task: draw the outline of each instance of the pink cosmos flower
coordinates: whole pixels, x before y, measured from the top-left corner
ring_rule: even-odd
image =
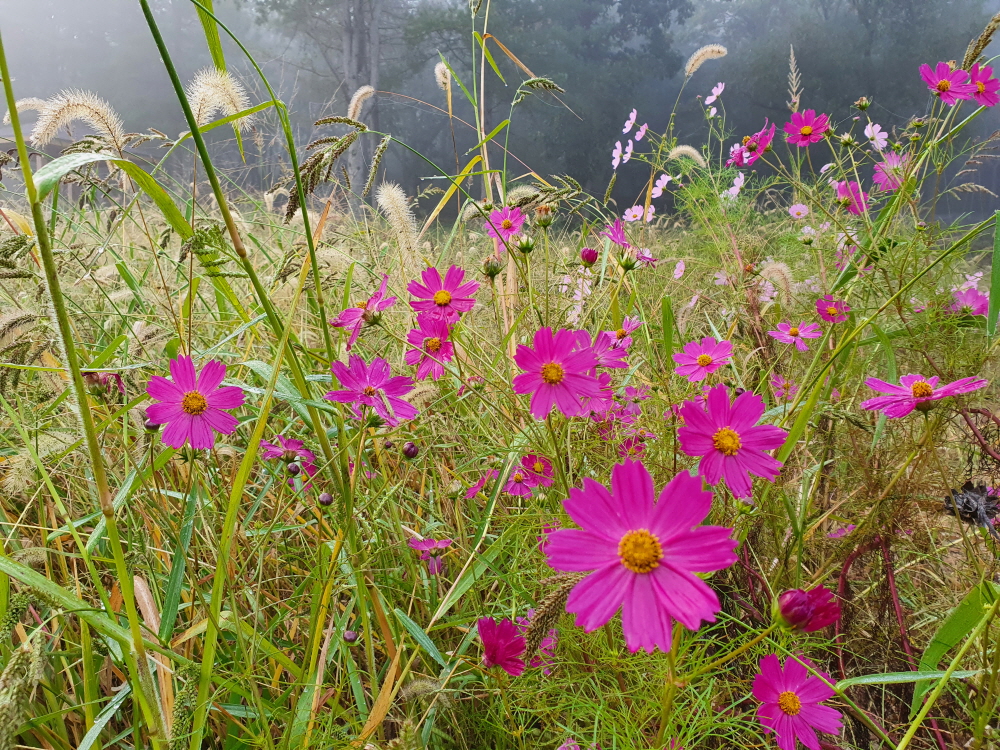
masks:
[[[484,648],[483,661],[484,666],[488,668],[498,666],[512,676],[520,676],[526,668],[522,659],[526,648],[525,638],[519,635],[516,625],[510,619],[505,619],[498,623],[492,618],[480,618],[477,623],[477,629]]]
[[[506,206],[501,209],[496,209],[491,212],[489,221],[484,224],[484,228],[489,236],[500,240],[505,244],[510,242],[511,238],[519,234],[526,219],[519,207]]]
[[[899,386],[876,378],[870,378],[865,381],[867,386],[875,391],[889,395],[876,397],[862,402],[861,407],[867,410],[880,410],[889,418],[901,418],[911,413],[915,408],[923,410],[922,405],[929,402],[956,395],[967,393],[986,387],[989,383],[985,379],[970,377],[963,378],[946,385],[938,387],[939,378],[937,376],[926,378],[919,374],[908,374],[901,377]]]
[[[458,320],[460,313],[472,310],[476,302],[472,296],[479,288],[479,283],[475,280],[463,284],[465,273],[459,266],[451,265],[442,280],[440,272],[434,267],[425,269],[421,275],[422,283],[415,280],[408,283],[407,290],[417,299],[409,302],[415,312],[428,312],[443,318],[452,324]]]
[[[606,237],[613,243],[627,250],[632,247],[627,238],[624,231],[624,227],[620,219],[615,219],[613,224],[606,225],[605,231],[600,233],[600,236]]]
[[[615,339],[614,348],[629,348],[633,340],[631,335],[643,325],[642,321],[637,317],[631,317],[627,316],[623,318],[622,327],[614,331],[608,331],[609,334],[613,334]]]
[[[636,436],[630,436],[620,443],[617,450],[619,457],[636,459],[646,451],[646,443],[640,438]]]
[[[820,586],[809,590],[796,589],[784,591],[778,598],[778,612],[782,621],[791,629],[802,632],[815,632],[835,623],[840,618],[841,612],[840,606],[834,594],[824,587]]]
[[[826,295],[816,300],[816,308],[819,315],[824,321],[834,323],[844,322],[848,319],[847,314],[851,309],[843,300],[836,300],[830,295]]]
[[[653,256],[650,250],[646,248],[636,249],[634,253],[634,261],[640,266],[648,266],[654,269],[659,259]]]
[[[629,140],[626,145],[624,153],[622,157],[622,162],[623,164],[628,162],[632,156],[633,152],[633,141]]]
[[[211,449],[215,443],[215,433],[230,434],[238,427],[238,419],[225,411],[241,407],[244,402],[244,394],[241,388],[234,386],[220,387],[226,373],[226,366],[218,360],[208,361],[198,374],[191,357],[182,355],[170,361],[169,368],[173,380],[160,376],[152,376],[146,387],[148,395],[157,401],[146,408],[147,417],[152,423],[166,425],[161,438],[164,444],[178,449],[189,443],[194,450]]]
[[[589,373],[596,365],[596,358],[590,348],[576,349],[577,332],[562,328],[553,335],[552,328],[546,327],[537,331],[533,338],[534,349],[520,344],[514,358],[517,365],[526,372],[513,377],[513,389],[518,394],[531,393],[530,411],[536,419],[545,419],[555,405],[567,418],[584,414],[581,397],[597,396],[600,390],[599,382]]]
[[[521,459],[521,468],[534,479],[536,485],[547,487],[552,485],[554,473],[553,465],[549,459],[535,454],[528,454]]]
[[[888,142],[888,134],[877,124],[869,122],[864,129],[864,133],[872,145],[876,150],[881,151],[885,148]]]
[[[538,645],[538,655],[534,656],[528,666],[532,668],[541,667],[543,674],[547,676],[551,674],[551,666],[554,661],[555,651],[558,641],[558,630],[552,627]],[[524,636],[536,613],[534,609],[529,609],[526,617],[517,617],[516,621],[519,634]]]
[[[741,156],[737,159],[732,150],[726,166],[749,166],[759,159],[770,146],[775,133],[776,125],[772,124],[769,129],[767,118],[765,118],[765,124],[761,131],[743,138],[740,147]]]
[[[655,212],[655,207],[651,204],[646,207],[645,214],[645,222],[650,223],[653,219]]]
[[[970,71],[969,84],[975,89],[972,94],[973,99],[981,106],[990,107],[1000,104],[1000,96],[998,92],[1000,88],[1000,80],[991,77],[993,70],[989,65],[981,68],[976,62]]]
[[[732,186],[723,192],[720,197],[732,199],[737,197],[740,193],[745,182],[745,176],[743,172],[739,172],[733,181]]]
[[[719,82],[712,90],[710,95],[706,97],[704,101],[705,105],[709,105],[713,104],[725,89],[725,82]]]
[[[615,171],[620,164],[623,153],[621,143],[620,141],[616,141],[615,146],[612,153],[612,166]]]
[[[351,404],[355,419],[363,420],[365,407],[371,409],[391,427],[398,425],[401,420],[409,420],[417,417],[418,410],[400,397],[413,390],[413,382],[409,377],[401,376],[392,377],[390,367],[387,361],[376,356],[368,366],[358,355],[350,355],[348,366],[338,361],[331,364],[331,371],[344,388],[328,392],[325,396],[327,400]]]
[[[788,143],[803,147],[820,142],[829,128],[829,117],[825,114],[817,115],[814,110],[810,109],[800,113],[792,113],[790,122],[786,123],[784,127]]]
[[[844,181],[840,182],[836,182],[837,198],[847,209],[849,213],[857,215],[864,213],[868,198],[868,194],[862,191],[859,183],[855,181]]]
[[[593,571],[574,587],[567,600],[566,611],[577,615],[576,624],[589,633],[609,621],[621,607],[624,638],[630,651],[659,649],[665,652],[671,648],[672,619],[695,631],[703,621],[713,622],[720,607],[716,594],[697,574],[729,568],[736,560],[732,529],[716,526],[698,526],[710,512],[712,493],[703,489],[700,480],[683,471],[666,485],[657,498],[651,476],[641,461],[628,460],[612,468],[610,490],[588,477],[583,480],[583,488],[570,488],[570,497],[564,501],[564,509],[582,529],[561,529],[551,533],[546,549],[549,564],[556,570],[572,572]]]
[[[746,166],[746,160],[747,154],[744,149],[742,143],[735,143],[730,147],[729,158],[726,163],[727,167],[733,166],[740,167]]]
[[[923,64],[920,68],[920,74],[931,92],[947,105],[953,106],[960,100],[971,99],[977,90],[976,86],[966,82],[969,75],[966,71],[959,69],[952,70],[947,62],[938,62],[934,70],[927,64]]]
[[[117,389],[121,395],[125,396],[125,387],[123,379],[119,373],[102,371],[85,371],[81,372],[82,378],[87,386],[98,395],[102,395],[102,393],[110,393],[112,389]]]
[[[809,676],[809,668],[813,666],[811,662],[803,657],[789,657],[783,667],[777,655],[771,654],[760,660],[760,672],[755,678],[752,690],[754,697],[762,703],[756,713],[765,733],[774,732],[779,750],[795,750],[797,739],[811,750],[821,750],[815,730],[835,735],[839,734],[841,727],[841,716],[840,712],[821,703],[834,695],[834,690],[826,684],[833,681],[826,673],[816,671],[822,678]]]
[[[750,498],[752,490],[750,475],[758,476],[774,482],[783,464],[764,451],[778,449],[784,442],[788,432],[775,426],[757,424],[766,409],[763,400],[751,392],[743,392],[730,404],[727,386],[721,384],[709,390],[704,409],[692,401],[685,402],[680,413],[685,423],[678,431],[681,449],[688,456],[703,456],[698,469],[705,481],[714,486],[723,480],[736,498]]]
[[[803,204],[794,204],[788,208],[789,215],[797,219],[806,217],[809,213],[809,210],[807,206]]]
[[[883,161],[875,165],[874,171],[873,182],[878,185],[880,189],[890,192],[899,188],[903,181],[903,177],[910,160],[910,154],[898,154],[890,150],[884,156]]]
[[[635,140],[640,142],[645,135],[648,129],[648,124],[644,123],[637,131],[635,135]]]
[[[605,367],[615,369],[627,368],[628,364],[626,360],[628,354],[627,348],[618,346],[618,342],[613,332],[601,332],[597,334],[592,343],[588,331],[577,331],[577,348],[582,350],[589,347],[594,355],[598,367]]]
[[[844,537],[853,532],[857,525],[849,524],[844,527],[839,528],[833,532],[827,534],[827,538],[833,538],[835,539]]]
[[[489,480],[496,478],[499,474],[497,469],[490,470],[465,492],[465,499],[472,499],[482,491]]]
[[[588,396],[581,399],[581,416],[589,416],[594,419],[599,415],[606,415],[617,407],[614,391],[611,385],[611,377],[609,373],[603,372],[596,377],[599,388],[598,393],[594,396]]]
[[[650,391],[649,387],[644,385],[637,388],[633,386],[627,386],[622,397],[622,401],[621,410],[623,414],[636,416],[640,416],[642,412],[641,403],[650,397]]]
[[[675,370],[675,374],[687,378],[689,382],[698,382],[705,379],[708,375],[723,366],[731,363],[732,345],[729,340],[718,341],[712,337],[704,337],[701,342],[693,341],[685,344],[683,352],[674,354],[673,359],[679,365]]]
[[[430,576],[435,576],[441,573],[444,563],[443,559],[444,551],[453,544],[453,540],[449,539],[436,540],[432,538],[417,539],[415,537],[408,540],[408,545],[413,549],[421,552],[420,559],[428,562],[428,572]]]
[[[685,271],[686,267],[686,263],[682,260],[677,262],[674,269],[673,276],[675,280],[679,280],[683,275]]]
[[[643,217],[643,207],[636,205],[625,211],[623,218],[627,222],[632,222],[641,220]]]
[[[779,400],[787,398],[792,400],[798,391],[798,386],[777,373],[773,373],[769,382],[774,392],[775,398]]]
[[[811,324],[801,323],[797,326],[790,323],[779,323],[777,327],[778,331],[769,331],[768,334],[780,342],[788,344],[794,344],[799,351],[807,351],[808,347],[804,340],[818,338],[822,335],[822,332],[817,324]]]
[[[622,132],[624,135],[630,132],[636,121],[637,115],[637,109],[633,109],[630,114],[623,127]]]
[[[961,291],[956,290],[953,292],[954,298],[953,304],[948,309],[953,312],[976,316],[987,316],[989,305],[989,296],[981,292],[974,288],[969,288]]]
[[[362,327],[376,323],[381,312],[395,304],[397,300],[396,296],[386,297],[388,275],[384,275],[379,290],[367,300],[354,307],[345,309],[335,320],[330,321],[331,326],[344,328],[350,330],[347,345],[348,352],[352,348],[358,337]]]
[[[672,177],[666,174],[663,174],[658,177],[654,184],[651,195],[653,199],[661,197],[666,188],[668,183],[672,180]]]
[[[454,344],[448,340],[450,328],[446,320],[431,313],[422,313],[417,316],[418,328],[407,332],[407,342],[414,347],[405,353],[405,362],[411,366],[417,365],[416,379],[423,380],[430,375],[434,381],[438,379],[445,373],[444,362],[450,362],[454,354]]]
[[[316,474],[315,461],[315,454],[304,447],[303,441],[295,439],[287,438],[279,434],[277,438],[278,445],[262,440],[260,446],[262,450],[261,459],[281,459],[288,467],[294,463],[301,467],[309,479]],[[294,488],[294,477],[289,477],[288,484]],[[305,488],[310,487],[306,483]]]

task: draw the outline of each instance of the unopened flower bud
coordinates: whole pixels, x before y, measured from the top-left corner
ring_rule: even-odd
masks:
[[[383,445],[384,449],[386,450],[390,450],[394,447],[394,443],[390,440],[386,440]]]
[[[301,470],[300,466],[297,462],[293,462],[288,464],[286,469],[289,475],[295,476],[299,474]]]
[[[779,623],[792,630],[803,632],[811,632],[820,630],[836,622],[840,617],[840,606],[832,592],[821,586],[807,591],[800,589],[787,590],[779,596],[775,603],[774,614]]]
[[[325,507],[328,507],[333,504],[333,497],[331,493],[327,492],[322,492],[319,496],[318,500],[321,505]]]
[[[599,256],[598,249],[586,247],[580,251],[580,259],[583,265],[587,267],[592,267],[597,261]]]
[[[551,206],[547,205],[540,205],[535,212],[535,221],[536,225],[542,228],[550,226],[553,221],[553,211]]]
[[[483,273],[492,281],[496,276],[502,272],[503,268],[503,262],[495,255],[490,255],[485,259],[483,266]]]
[[[870,101],[865,97],[861,97],[854,103],[854,107],[861,111],[866,111],[870,105]]]
[[[160,424],[149,419],[146,419],[144,423],[144,427],[146,431],[153,432],[157,432],[160,428]]]
[[[801,237],[801,239],[802,243],[808,246],[813,244],[813,237],[808,235],[806,235]]]
[[[359,639],[359,635],[356,631],[350,630],[345,630],[343,634],[343,638],[345,642],[350,643],[354,643]]]
[[[535,249],[535,242],[533,238],[527,235],[521,235],[517,240],[517,247],[520,252],[524,254],[530,254]]]
[[[919,231],[926,231],[927,227],[927,226],[926,222],[922,221],[918,221],[915,226],[916,230]]]
[[[403,453],[405,457],[409,459],[413,459],[417,457],[419,453],[418,447],[412,442],[409,441],[404,444],[403,449]]]

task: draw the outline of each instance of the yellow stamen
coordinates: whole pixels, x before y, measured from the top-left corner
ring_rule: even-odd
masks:
[[[546,384],[553,385],[559,384],[564,378],[564,370],[558,363],[551,362],[543,365],[541,369],[541,377]]]
[[[800,128],[800,135],[809,137],[813,132],[813,127],[807,125]]]
[[[800,713],[802,704],[800,699],[793,691],[784,691],[779,695],[778,702],[779,707],[787,716],[794,716]]]
[[[981,81],[977,81],[976,84],[977,89],[977,93],[981,94],[984,93],[984,92],[986,88],[985,83]]]
[[[540,474],[544,472],[544,465],[540,461],[536,461],[533,465],[533,471]]]
[[[917,381],[912,384],[911,388],[912,396],[915,398],[927,398],[933,396],[933,388],[926,381]]]
[[[449,304],[452,300],[452,296],[450,292],[442,289],[434,293],[433,298],[434,303],[439,306],[444,306]]]
[[[658,538],[646,529],[628,531],[619,542],[618,553],[623,565],[634,573],[646,574],[650,572],[659,566],[660,561],[663,557],[663,550]]]
[[[425,348],[427,352],[433,353],[437,353],[442,347],[442,343],[440,338],[434,337],[435,338],[430,338],[425,341]]]
[[[713,359],[710,355],[702,354],[697,357],[696,362],[698,366],[706,367],[713,363]]]
[[[371,386],[367,386],[363,388],[362,393],[367,396],[372,396],[376,395],[376,389]]]
[[[799,336],[800,330],[798,327],[793,327],[788,330],[788,335],[795,337]]]
[[[617,340],[620,340],[626,337],[627,333],[623,328],[616,330],[616,336]]]
[[[191,391],[184,394],[181,405],[183,411],[188,414],[195,416],[203,414],[208,408],[208,402],[204,395],[197,391]]]
[[[830,306],[826,308],[827,314],[831,316],[836,316],[841,313],[835,306]]]
[[[513,226],[513,222],[509,219],[504,219],[501,223],[501,228],[505,230],[510,230]]]
[[[951,84],[949,80],[945,79],[938,82],[937,86],[937,90],[942,93],[950,90]]]
[[[742,443],[739,434],[729,427],[725,427],[716,432],[713,437],[713,443],[714,447],[726,456],[733,456],[737,454],[741,448]]]
[[[512,478],[515,483],[521,483],[523,480],[523,475],[519,472],[518,472],[514,474]]]

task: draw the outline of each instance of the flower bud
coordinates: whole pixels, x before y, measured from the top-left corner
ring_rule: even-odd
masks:
[[[327,492],[322,492],[319,496],[318,500],[321,505],[325,507],[332,505],[333,501],[333,497],[331,493]]]
[[[495,255],[490,255],[485,259],[483,266],[483,273],[492,281],[503,269],[503,262]]]
[[[554,220],[552,207],[548,205],[541,205],[535,209],[535,222],[538,227],[543,228],[550,226]]]
[[[394,447],[394,443],[390,440],[386,440],[383,446],[385,450],[390,450]]]
[[[149,419],[146,419],[144,423],[144,427],[146,431],[152,432],[156,432],[160,429],[161,425],[160,424]]]
[[[355,631],[351,630],[345,630],[343,634],[343,638],[346,643],[352,644],[356,642],[359,638],[359,634]]]
[[[832,592],[821,586],[810,590],[794,589],[783,592],[775,602],[774,614],[779,623],[793,631],[810,632],[822,629],[836,622],[840,617],[840,606]]]
[[[406,458],[412,459],[416,458],[419,454],[419,450],[417,446],[412,442],[409,441],[404,444],[403,449],[403,453]]]
[[[296,462],[292,462],[287,465],[286,469],[288,474],[295,476],[299,474],[301,470],[300,465]]]
[[[808,235],[806,235],[801,237],[801,242],[806,245],[808,246],[813,244],[813,237]]]
[[[865,97],[861,97],[854,103],[854,107],[861,111],[866,111],[870,105],[870,101]]]
[[[521,235],[517,240],[517,247],[520,252],[524,254],[530,254],[535,249],[535,242],[533,238],[528,235]]]
[[[586,247],[580,251],[580,259],[582,264],[587,267],[592,267],[597,261],[599,256],[598,249]]]

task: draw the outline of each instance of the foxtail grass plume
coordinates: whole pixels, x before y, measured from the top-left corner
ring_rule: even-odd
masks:
[[[727,48],[719,44],[710,44],[702,47],[695,51],[689,58],[685,66],[685,77],[690,78],[703,64],[709,60],[721,58],[727,55],[728,51]]]
[[[81,120],[95,129],[111,143],[121,156],[124,150],[126,137],[121,119],[106,101],[90,92],[74,89],[61,91],[46,102],[31,134],[32,145],[37,148],[41,148],[49,144],[56,136],[59,130],[74,121]]]
[[[444,62],[438,62],[434,69],[434,74],[437,85],[441,90],[446,91],[450,88],[451,82],[451,73],[447,66]]]
[[[47,102],[41,98],[31,97],[15,101],[15,106],[18,113],[29,111],[41,111],[47,106]],[[3,124],[7,125],[11,123],[11,114],[8,110],[3,119]]]
[[[186,93],[198,125],[205,125],[220,116],[231,116],[247,109],[252,105],[244,87],[230,72],[213,67],[206,67],[198,72],[188,85]],[[242,132],[249,130],[253,123],[253,116],[245,116],[235,121],[236,127]]]
[[[347,115],[349,119],[358,120],[363,107],[366,101],[376,94],[374,88],[369,85],[365,85],[356,90],[350,101]]]
[[[801,100],[801,78],[794,53],[794,48],[790,44],[789,70],[788,79],[788,91],[790,100],[786,103],[792,113],[797,113]]]
[[[684,157],[689,158],[701,167],[706,168],[707,164],[701,153],[693,147],[688,145],[678,145],[671,150],[668,154],[668,160],[673,160]]]
[[[967,70],[974,64],[991,41],[997,29],[1000,28],[1000,12],[992,17],[980,35],[975,39],[971,41],[967,49],[962,63],[961,68]]]
[[[378,206],[386,216],[396,236],[400,249],[408,254],[414,254],[417,248],[418,230],[416,222],[405,193],[397,183],[382,183],[375,191],[375,199]]]

